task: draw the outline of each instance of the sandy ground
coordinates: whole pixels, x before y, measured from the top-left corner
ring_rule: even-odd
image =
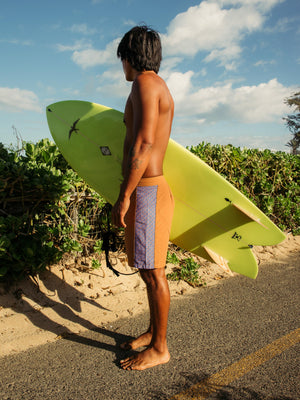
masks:
[[[89,259],[76,260],[70,257],[63,265],[54,265],[34,280],[29,278],[11,287],[8,293],[0,285],[0,357],[23,351],[32,347],[56,340],[70,333],[78,333],[87,329],[107,326],[112,322],[120,318],[137,315],[147,310],[147,303],[145,287],[139,275],[117,277],[106,268],[104,256],[99,269],[92,269]],[[231,276],[216,265],[199,258],[196,260],[202,265],[198,272],[205,285],[201,288],[195,288],[184,282],[170,282],[170,291],[173,298],[203,290],[207,287],[217,284],[222,279],[227,279]],[[286,240],[278,246],[262,247],[258,246],[254,249],[259,265],[263,263],[281,263],[285,261],[292,255],[300,267],[300,257],[296,258],[295,253],[300,253],[300,236],[287,235]],[[118,270],[128,273],[132,272],[130,268],[126,267],[126,260],[123,254],[117,254],[112,260]],[[174,269],[173,264],[168,264],[167,273]]]

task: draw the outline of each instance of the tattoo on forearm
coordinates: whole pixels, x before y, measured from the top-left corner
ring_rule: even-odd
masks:
[[[136,151],[134,147],[132,147],[129,152],[130,159],[132,159],[129,162],[129,169],[131,169],[138,170],[143,161],[143,160],[138,158],[134,158],[136,154]],[[151,150],[152,146],[152,144],[147,144],[145,150],[147,151]]]
[[[132,160],[130,164],[130,169],[133,169],[138,170],[142,162],[142,160],[140,160],[136,158],[137,159]]]

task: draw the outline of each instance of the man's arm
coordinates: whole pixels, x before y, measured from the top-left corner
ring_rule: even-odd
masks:
[[[154,142],[159,112],[159,104],[158,97],[153,87],[151,77],[140,75],[134,82],[132,87],[131,98],[133,113],[133,134],[134,140],[127,159],[128,161],[124,173],[124,180],[121,186],[118,200],[115,205],[112,212],[113,219],[113,223],[118,226],[125,227],[124,217],[129,207],[130,201],[130,197],[144,174],[151,158],[152,148]]]

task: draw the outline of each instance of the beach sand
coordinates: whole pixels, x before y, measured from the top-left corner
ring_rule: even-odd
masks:
[[[112,322],[118,319],[137,315],[148,310],[145,287],[139,275],[125,276],[116,277],[105,265],[105,258],[103,254],[100,269],[91,269],[91,259],[69,257],[63,264],[51,266],[48,270],[37,276],[35,280],[28,278],[21,282],[13,285],[8,292],[0,285],[0,357],[17,353],[39,345],[58,340],[68,334],[81,332],[87,329],[95,329],[99,327],[107,327]],[[200,258],[194,259],[201,264],[199,275],[205,285],[195,288],[182,281],[177,282],[169,281],[171,299],[185,295],[198,292],[219,283],[223,279],[230,279],[231,275],[227,274],[217,265]],[[268,263],[276,264],[284,262],[291,256],[299,268],[300,260],[300,236],[293,236],[289,233],[286,239],[281,245],[264,247],[258,246],[253,249],[259,264]],[[130,268],[126,266],[126,258],[124,254],[112,254],[112,261],[118,270],[127,273],[133,272]],[[174,271],[174,265],[167,264],[167,273]]]

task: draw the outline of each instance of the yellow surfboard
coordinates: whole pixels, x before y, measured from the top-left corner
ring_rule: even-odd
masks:
[[[285,236],[265,214],[224,178],[204,162],[176,142],[170,139],[164,162],[164,174],[175,197],[175,209],[170,240],[180,247],[213,262],[217,263],[226,270],[237,272],[252,278],[256,278],[258,270],[257,263],[251,249],[255,245],[275,245],[284,240]],[[122,112],[94,103],[79,101],[64,101],[52,104],[46,108],[47,118],[50,131],[58,147],[68,162],[86,182],[112,205],[117,200],[121,179],[121,168],[125,130]]]

